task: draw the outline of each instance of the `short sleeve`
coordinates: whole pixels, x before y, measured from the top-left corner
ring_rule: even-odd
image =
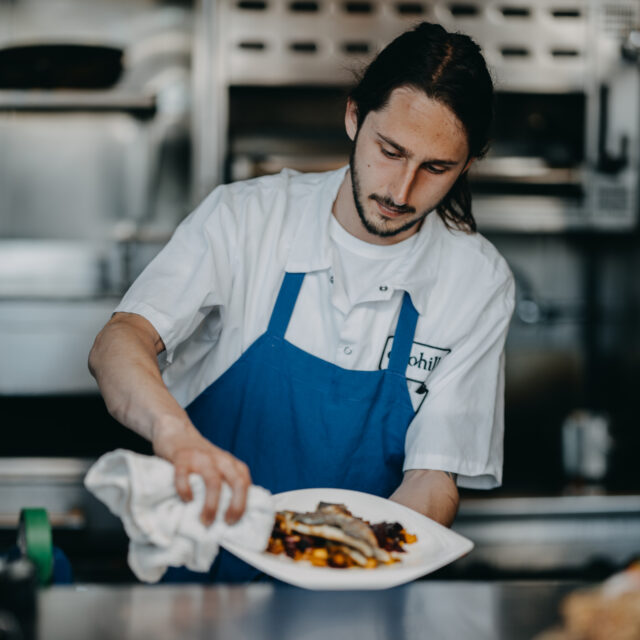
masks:
[[[115,311],[135,313],[143,316],[156,328],[166,347],[165,363],[171,362],[175,348],[192,334],[206,318],[213,324],[219,319],[230,296],[236,240],[236,222],[224,200],[224,187],[218,187],[207,199],[178,226],[169,242],[149,264],[135,281],[126,293]]]
[[[457,485],[469,488],[488,489],[500,486],[502,478],[504,421],[504,345],[514,305],[514,284],[512,275],[508,272],[485,294],[484,304],[477,305],[475,295],[468,306],[457,310],[460,314],[467,314],[467,330],[438,369],[438,375],[429,388],[429,393],[410,425],[406,439],[404,469],[438,469],[458,474]]]

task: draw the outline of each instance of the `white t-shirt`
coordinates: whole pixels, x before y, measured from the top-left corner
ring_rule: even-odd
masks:
[[[457,473],[460,487],[491,488],[501,484],[503,447],[504,343],[514,303],[514,283],[506,262],[483,236],[448,229],[435,212],[428,215],[419,232],[403,242],[383,247],[358,240],[343,229],[330,212],[347,167],[331,172],[302,175],[287,169],[279,174],[218,187],[181,223],[170,241],[129,289],[116,310],[140,314],[153,324],[167,347],[160,359],[164,381],[177,400],[185,407],[233,364],[266,329],[285,271],[307,273],[285,339],[307,352],[347,369],[374,370],[386,367],[404,291],[408,291],[419,315],[407,372],[408,384],[416,413],[406,436],[404,469],[438,469]]]

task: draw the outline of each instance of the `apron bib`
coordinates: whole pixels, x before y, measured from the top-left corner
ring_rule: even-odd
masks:
[[[388,497],[401,482],[406,431],[414,415],[405,376],[418,315],[409,295],[405,292],[387,369],[372,371],[347,370],[299,349],[284,338],[305,273],[286,273],[267,329],[232,366],[197,397],[186,409],[195,426],[211,442],[228,451],[248,465],[253,482],[275,493],[298,489],[321,487],[351,489]],[[233,582],[249,580],[260,573],[222,549],[206,580]],[[193,581],[198,574],[187,572],[187,580]],[[177,574],[168,579],[181,579]]]

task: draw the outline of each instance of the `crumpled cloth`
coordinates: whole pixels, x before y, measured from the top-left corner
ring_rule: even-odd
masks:
[[[193,501],[183,502],[176,491],[174,483],[174,466],[160,457],[142,455],[128,450],[118,449],[101,456],[90,469],[85,478],[85,487],[108,507],[112,513],[120,518],[129,537],[128,563],[134,574],[143,582],[158,582],[169,566],[184,566],[198,572],[207,572],[218,553],[220,544],[226,540],[256,551],[265,550],[274,523],[275,511],[271,494],[264,488],[253,485],[249,488],[246,509],[240,520],[233,525],[228,525],[223,518],[232,495],[228,484],[223,484],[215,520],[208,528],[199,521],[206,493],[202,476],[192,474],[188,477],[193,494]]]

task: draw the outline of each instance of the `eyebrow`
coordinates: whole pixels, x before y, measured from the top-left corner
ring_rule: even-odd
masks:
[[[413,153],[398,143],[385,136],[378,132],[376,134],[382,141],[391,146],[400,153],[406,157],[409,158],[413,157]],[[435,164],[447,166],[455,166],[459,164],[459,162],[453,160],[437,159],[430,159],[425,161],[421,164]]]

